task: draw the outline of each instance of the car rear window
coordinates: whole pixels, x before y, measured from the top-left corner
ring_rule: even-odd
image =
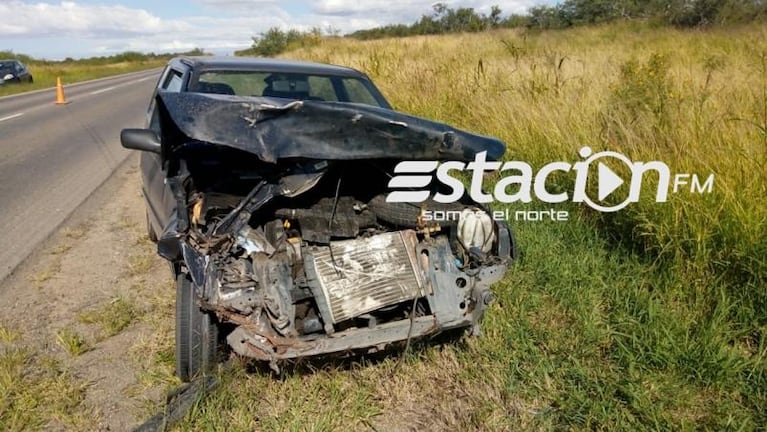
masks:
[[[276,97],[300,100],[333,101],[358,103],[376,106],[383,106],[377,99],[370,89],[370,83],[362,79],[351,77],[274,72],[240,71],[207,71],[200,74],[196,82],[190,86],[189,90],[194,92],[223,94],[243,96],[257,96]]]
[[[0,72],[7,73],[15,72],[15,62],[0,62]]]

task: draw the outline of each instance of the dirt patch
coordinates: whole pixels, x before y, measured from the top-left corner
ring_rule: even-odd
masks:
[[[20,350],[30,354],[27,364],[32,372],[49,373],[53,364],[78,388],[84,389],[63,413],[53,413],[39,426],[48,430],[74,429],[85,430],[127,430],[143,421],[160,403],[166,390],[176,383],[173,374],[172,316],[174,291],[167,265],[155,254],[155,246],[146,238],[144,209],[136,157],[131,157],[69,220],[56,234],[26,260],[0,287],[0,327],[17,336],[0,346],[0,355]],[[0,430],[11,425],[2,422],[22,406],[20,401],[12,401],[6,413],[0,411]]]

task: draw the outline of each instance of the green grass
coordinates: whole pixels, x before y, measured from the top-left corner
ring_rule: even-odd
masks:
[[[125,271],[125,276],[132,277],[141,276],[147,274],[155,262],[155,254],[150,250],[146,250],[133,254],[128,257],[128,262]]]
[[[568,204],[558,208],[571,211],[569,222],[514,222],[522,252],[520,263],[494,288],[499,301],[488,310],[481,337],[462,344],[424,347],[398,368],[394,359],[342,368],[327,365],[312,373],[290,373],[278,379],[259,373],[244,373],[241,366],[224,374],[224,386],[207,401],[202,402],[179,429],[242,430],[396,430],[556,430],[567,429],[642,430],[755,430],[767,425],[767,194],[767,28],[763,24],[689,32],[629,23],[547,32],[502,31],[479,34],[366,41],[330,40],[317,47],[287,53],[289,57],[348,65],[369,73],[397,109],[502,138],[510,146],[506,158],[528,161],[537,166],[556,160],[576,161],[580,147],[620,151],[635,160],[662,160],[676,173],[717,174],[713,195],[678,195],[662,206],[646,199],[616,214],[599,215]],[[567,179],[551,187],[568,190]]]
[[[76,357],[90,350],[91,347],[84,337],[72,328],[66,327],[59,330],[56,334],[56,341],[58,345],[68,352],[71,356]]]
[[[53,259],[47,266],[38,270],[33,274],[28,277],[28,281],[36,287],[41,288],[47,283],[57,277],[61,270],[61,263],[59,259]]]
[[[10,344],[18,340],[21,336],[15,331],[5,326],[0,325],[0,343]]]
[[[128,353],[140,370],[138,377],[138,383],[131,391],[135,393],[140,393],[152,387],[161,386],[169,391],[180,383],[174,372],[175,366],[174,316],[175,310],[175,281],[169,278],[162,284],[157,286],[156,281],[149,282],[149,287],[133,286],[131,290],[137,292],[149,291],[149,304],[145,312],[138,319],[154,330],[150,334],[141,336],[132,343]],[[135,238],[141,243],[143,248],[150,249],[155,245],[145,245],[145,238],[142,233]],[[147,414],[152,415],[156,413],[157,407],[153,406]]]
[[[132,301],[120,297],[116,297],[107,303],[99,307],[80,313],[78,317],[79,321],[86,324],[95,324],[99,326],[103,337],[110,337],[119,333],[129,326],[141,315]]]
[[[720,430],[726,427],[752,429],[765,422],[765,365],[761,356],[732,345],[734,333],[726,318],[732,305],[720,303],[711,310],[701,310],[699,287],[686,285],[674,272],[657,267],[641,258],[610,247],[585,219],[561,224],[552,223],[520,226],[520,241],[527,251],[522,264],[508,282],[497,288],[502,302],[513,302],[504,313],[491,313],[487,323],[487,337],[481,341],[483,356],[510,360],[505,376],[511,393],[546,400],[553,409],[535,421],[545,426],[620,429],[704,429]]]
[[[7,431],[38,430],[47,430],[53,428],[75,430],[83,430],[89,415],[81,404],[84,399],[86,387],[78,382],[68,373],[63,370],[57,362],[49,357],[35,355],[23,348],[0,345],[0,409],[0,430]]]

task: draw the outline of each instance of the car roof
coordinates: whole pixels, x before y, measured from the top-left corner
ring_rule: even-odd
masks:
[[[195,70],[245,70],[323,75],[358,77],[366,77],[363,73],[351,68],[333,65],[302,61],[281,59],[254,57],[199,56],[179,57],[180,62],[185,63]]]

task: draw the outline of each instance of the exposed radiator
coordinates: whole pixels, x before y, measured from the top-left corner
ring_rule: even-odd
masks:
[[[310,284],[324,320],[331,323],[337,323],[383,307],[400,303],[426,294],[423,276],[416,253],[417,237],[413,230],[381,234],[365,239],[339,241],[331,243],[332,255],[329,247],[308,247],[303,251],[305,267]]]

